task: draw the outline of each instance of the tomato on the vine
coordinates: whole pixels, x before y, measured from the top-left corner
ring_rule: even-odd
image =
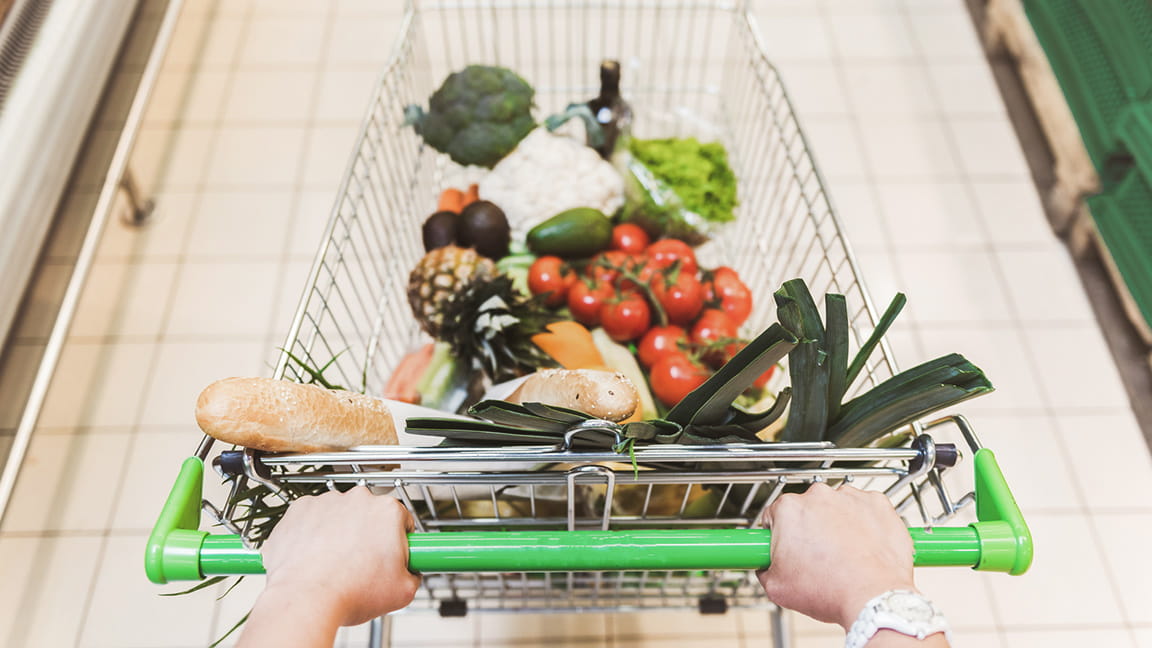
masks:
[[[676,261],[680,261],[680,270],[696,276],[698,265],[693,248],[686,243],[677,239],[662,239],[649,245],[646,252],[651,264],[656,268],[661,269],[671,267]]]
[[[591,328],[600,325],[600,313],[605,302],[614,295],[614,290],[610,284],[598,282],[591,282],[585,279],[578,279],[568,292],[567,303],[574,319],[582,324]]]
[[[613,340],[620,342],[626,342],[638,338],[648,330],[651,324],[651,310],[646,300],[636,293],[626,292],[618,298],[608,300],[600,310],[600,324]]]
[[[688,342],[687,333],[681,326],[670,325],[661,327],[654,327],[644,334],[637,347],[637,355],[640,362],[645,368],[650,368],[660,359],[667,354],[681,352],[680,344]]]
[[[724,311],[712,308],[703,310],[698,320],[692,328],[690,338],[694,342],[698,344],[707,344],[729,338],[736,338],[738,329],[731,319]]]
[[[688,326],[699,314],[704,305],[704,290],[699,280],[692,274],[682,270],[670,273],[675,276],[656,275],[651,284],[654,296],[666,313],[670,323]]]
[[[608,283],[614,283],[618,277],[621,269],[627,267],[630,258],[629,254],[618,250],[611,250],[599,253],[591,259],[587,267],[587,275],[599,282]]]
[[[710,375],[708,369],[692,360],[682,352],[665,354],[651,368],[649,379],[654,395],[665,405],[671,407],[678,403],[686,396],[705,382]]]
[[[711,305],[717,305],[724,310],[738,327],[744,323],[750,315],[753,305],[752,291],[742,281],[736,271],[729,267],[721,266],[708,273],[708,278],[704,281],[705,299]]]
[[[558,307],[566,302],[569,289],[577,280],[576,274],[564,266],[563,260],[556,256],[542,256],[534,261],[529,270],[528,279],[529,290],[534,295],[541,295],[547,293],[545,304],[550,307]]]
[[[645,248],[649,245],[650,239],[645,230],[637,225],[630,223],[624,223],[614,226],[612,234],[612,249],[626,252],[632,254],[639,254],[644,252]]]

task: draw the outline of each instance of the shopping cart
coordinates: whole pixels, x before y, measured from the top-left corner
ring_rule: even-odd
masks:
[[[475,611],[571,611],[694,608],[706,613],[737,607],[770,607],[749,570],[767,566],[770,531],[755,528],[761,512],[780,494],[818,480],[884,490],[910,524],[918,565],[953,565],[1020,574],[1031,562],[1031,537],[991,452],[982,448],[964,418],[954,416],[911,427],[899,448],[838,448],[826,443],[637,446],[635,461],[662,469],[633,471],[628,459],[614,452],[573,450],[567,440],[554,447],[363,447],[340,453],[273,455],[219,446],[206,436],[193,457],[187,459],[148,544],[147,575],[156,582],[262,572],[258,548],[276,511],[301,494],[364,483],[399,498],[417,518],[409,562],[425,576],[422,591],[411,607],[453,616]],[[405,298],[405,279],[422,254],[419,225],[440,190],[475,178],[428,147],[403,122],[405,104],[423,104],[446,74],[472,62],[510,66],[535,85],[540,114],[559,111],[570,101],[596,94],[598,62],[607,57],[623,62],[626,98],[634,106],[637,136],[693,136],[724,141],[738,177],[741,206],[736,221],[698,251],[703,265],[731,264],[762,297],[789,278],[802,277],[814,291],[845,294],[856,347],[873,331],[877,316],[776,69],[745,3],[675,0],[596,1],[461,0],[410,4],[397,45],[378,83],[274,376],[308,382],[317,367],[335,384],[377,395],[403,354],[422,340]],[[858,394],[895,373],[891,349],[883,343],[848,392]],[[228,491],[215,503],[202,498],[205,463],[214,465]],[[773,321],[771,309],[760,303],[747,325],[754,334]],[[202,511],[228,532],[223,536],[198,530]],[[937,526],[959,514],[968,518],[966,526]],[[970,472],[952,468],[970,461]]]

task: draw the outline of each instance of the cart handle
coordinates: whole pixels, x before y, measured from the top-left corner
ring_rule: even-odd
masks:
[[[417,572],[560,571],[759,569],[769,566],[771,531],[763,529],[703,529],[695,530],[546,531],[409,533],[409,567]],[[979,570],[1023,574],[1032,563],[1032,537],[992,452],[983,447],[974,453],[977,522],[965,527],[910,528],[917,566],[969,566]],[[239,535],[214,535],[198,530],[204,468],[203,460],[192,456],[184,461],[179,475],[146,546],[145,569],[150,581],[162,584],[171,581],[201,580],[207,576],[265,573],[259,550],[245,547]]]

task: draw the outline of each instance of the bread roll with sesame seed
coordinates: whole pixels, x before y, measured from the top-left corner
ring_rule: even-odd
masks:
[[[247,378],[233,377],[214,382],[201,392],[196,405],[196,421],[206,434],[222,441],[269,452],[311,452],[338,451],[361,445],[397,445],[397,434],[393,418],[386,404],[378,399],[352,392],[326,389],[319,386],[265,378]]]
[[[597,418],[618,422],[628,419],[636,410],[639,405],[639,394],[632,382],[623,373],[586,369],[544,369],[531,374],[506,400],[513,403],[536,402],[580,411]]]

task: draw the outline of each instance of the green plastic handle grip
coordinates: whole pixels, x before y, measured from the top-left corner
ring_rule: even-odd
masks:
[[[417,572],[685,570],[726,569],[761,569],[769,566],[771,531],[760,529],[693,529],[681,530],[562,531],[470,532],[416,533],[409,535],[409,566]],[[991,451],[984,449],[976,451],[977,514],[980,521],[965,527],[910,528],[917,566],[967,566],[982,570],[1022,574],[1032,561],[1032,538]],[[212,535],[197,530],[204,463],[196,457],[187,459],[147,545],[146,574],[156,584],[179,580],[198,580],[211,575],[255,574],[264,572],[259,550],[246,548],[237,535]]]

